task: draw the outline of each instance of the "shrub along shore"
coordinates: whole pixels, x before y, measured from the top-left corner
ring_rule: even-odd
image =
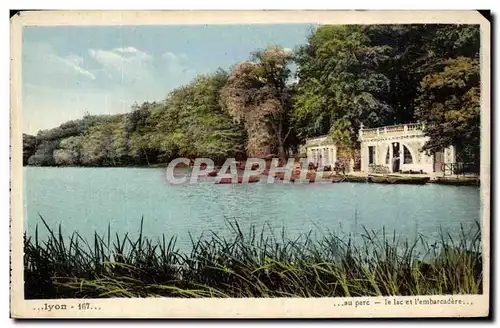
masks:
[[[482,293],[482,257],[479,223],[471,230],[462,229],[458,239],[442,232],[440,238],[431,242],[422,235],[412,242],[399,240],[395,235],[365,231],[360,236],[362,243],[329,232],[317,241],[310,232],[292,240],[286,238],[283,230],[279,238],[253,226],[245,234],[236,222],[228,222],[233,237],[226,239],[213,233],[192,241],[192,251],[185,253],[176,248],[176,237],[166,240],[165,236],[154,240],[145,238],[141,227],[137,237],[113,235],[109,228],[105,237],[95,233],[92,244],[76,233],[65,239],[59,225],[58,231],[51,230],[42,217],[44,228],[49,230],[49,237],[42,242],[38,237],[38,227],[33,237],[24,236],[24,263],[25,297],[29,299],[137,297],[347,297],[363,296],[469,294]]]

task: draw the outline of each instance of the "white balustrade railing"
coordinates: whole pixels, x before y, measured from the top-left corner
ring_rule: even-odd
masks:
[[[423,131],[423,124],[419,123],[410,123],[412,124],[395,125],[376,128],[364,129],[360,129],[359,134],[359,138],[373,138],[379,136],[389,135],[394,134],[398,134],[416,131]]]

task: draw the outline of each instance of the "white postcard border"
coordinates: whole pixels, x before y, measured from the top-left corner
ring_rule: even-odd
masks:
[[[11,316],[15,318],[277,318],[350,318],[373,317],[466,317],[487,316],[489,312],[490,232],[490,23],[476,11],[452,11],[51,11],[25,12],[11,18],[11,270]],[[23,286],[23,194],[21,83],[21,46],[22,26],[109,25],[260,24],[281,24],[285,23],[359,24],[445,23],[480,24],[481,36],[481,206],[483,253],[483,295],[477,295],[332,298],[192,299],[158,298],[141,299],[25,300]],[[425,300],[438,304],[418,303]]]

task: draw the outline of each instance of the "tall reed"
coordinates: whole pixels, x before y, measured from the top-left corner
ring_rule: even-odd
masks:
[[[144,237],[142,218],[138,237],[112,235],[110,227],[104,237],[95,233],[91,243],[76,233],[65,239],[59,225],[56,232],[41,219],[50,236],[45,240],[40,242],[37,228],[33,237],[25,235],[24,246],[25,297],[30,299],[127,297],[324,297],[398,295],[469,294],[482,293],[482,258],[479,223],[471,230],[462,229],[458,240],[441,232],[441,239],[432,241],[420,235],[414,242],[398,240],[394,233],[391,237],[365,230],[361,236],[362,242],[355,243],[352,238],[345,239],[331,232],[317,241],[309,233],[292,240],[286,238],[284,231],[278,236],[266,232],[264,227],[258,231],[254,225],[245,234],[237,222],[228,222],[233,236],[228,239],[212,233],[202,238],[191,238],[192,250],[186,254],[176,248],[176,237],[166,239],[164,235],[156,240]]]

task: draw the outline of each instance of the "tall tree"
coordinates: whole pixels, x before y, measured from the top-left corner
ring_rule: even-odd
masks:
[[[461,160],[479,162],[480,130],[480,87],[479,60],[463,57],[455,59],[449,59],[443,63],[443,67],[439,72],[427,75],[422,82],[418,101],[417,116],[427,123],[425,132],[431,139],[424,145],[423,149],[431,153],[439,151],[451,145],[457,146]]]
[[[341,150],[348,156],[352,158],[354,150],[358,148],[357,135],[361,124],[368,126],[377,126],[386,123],[391,116],[390,108],[386,102],[382,101],[380,95],[389,92],[389,80],[384,74],[383,69],[390,50],[387,46],[372,45],[370,40],[366,34],[367,27],[356,25],[346,26],[321,26],[309,36],[307,44],[301,47],[296,57],[299,81],[294,104],[294,122],[302,139],[319,134],[330,134]]]
[[[425,75],[422,79],[416,100],[416,119],[426,123],[425,133],[431,139],[424,145],[423,149],[431,153],[435,152],[452,145],[457,147],[457,156],[459,161],[467,161],[479,163],[480,147],[480,64],[479,60],[480,42],[479,26],[473,25],[438,25],[435,30],[432,40],[429,40],[427,60],[428,64],[424,66]]]
[[[60,165],[80,165],[81,146],[81,142],[82,136],[73,136],[68,138],[62,139],[59,145],[59,149],[55,150],[53,154],[55,164]]]
[[[35,154],[37,145],[37,141],[35,136],[30,135],[26,134],[23,133],[23,165],[27,165],[30,157]]]
[[[290,137],[293,133],[291,124],[292,88],[289,82],[291,73],[290,68],[292,57],[290,53],[277,46],[272,46],[266,49],[254,52],[250,62],[243,62],[236,66],[230,73],[227,83],[221,92],[223,104],[234,119],[243,124],[248,135],[247,154],[251,156],[263,156],[276,152],[281,159],[287,157],[290,146]]]
[[[228,112],[221,106],[220,93],[227,80],[227,73],[221,69],[213,74],[198,76],[194,81],[187,85],[174,90],[168,97],[163,104],[153,109],[151,113],[149,132],[144,135],[154,147],[160,150],[164,159],[169,159],[176,156],[181,156],[190,158],[201,157],[208,157],[217,162],[222,162],[228,157],[236,157],[244,153],[245,133],[241,125],[234,123]]]

